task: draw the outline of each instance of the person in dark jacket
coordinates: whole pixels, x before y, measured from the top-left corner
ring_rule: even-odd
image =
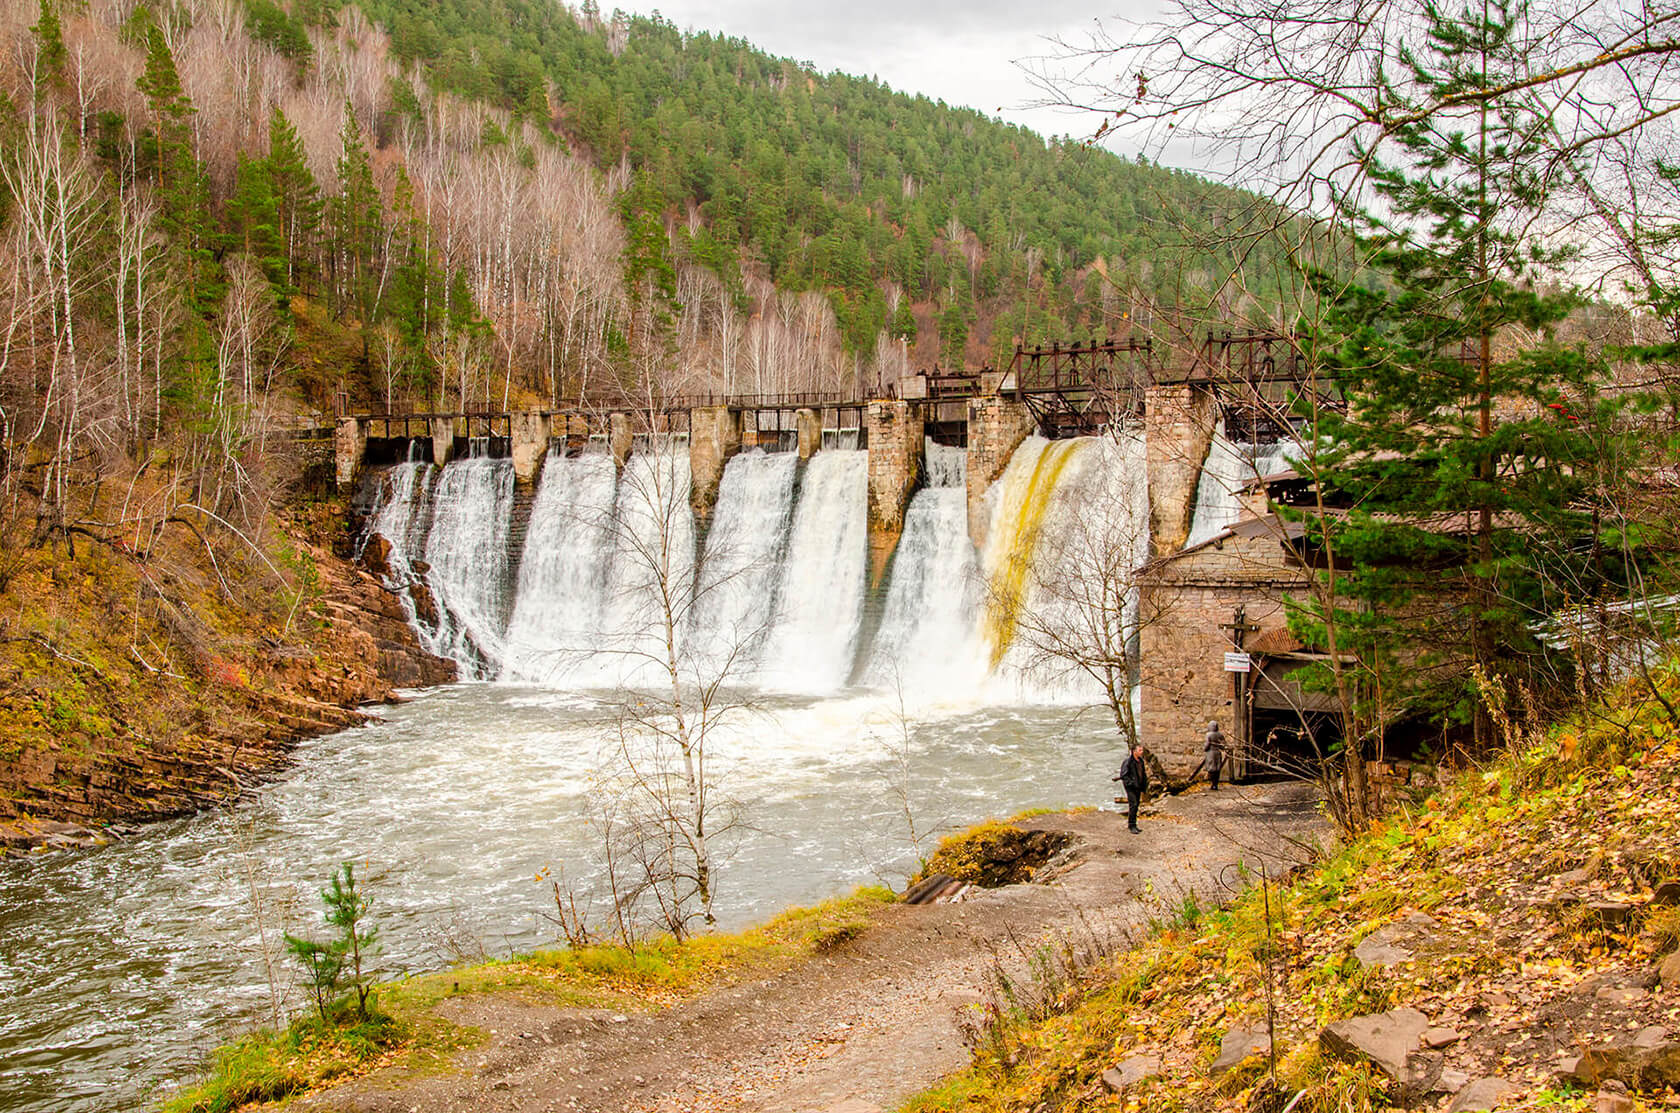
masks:
[[[1138,741],[1124,760],[1120,772],[1111,779],[1122,783],[1128,810],[1128,830],[1132,833],[1141,833],[1137,823],[1138,811],[1141,798],[1148,787],[1148,773],[1144,759],[1144,747]]]
[[[1218,791],[1221,773],[1226,760],[1225,744],[1226,740],[1216,721],[1210,721],[1206,732],[1202,766],[1208,774],[1211,791]]]

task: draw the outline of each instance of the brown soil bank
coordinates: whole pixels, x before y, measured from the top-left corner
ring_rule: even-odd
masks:
[[[89,543],[17,554],[0,591],[0,847],[6,854],[86,842],[122,833],[127,824],[175,816],[226,801],[283,763],[297,739],[366,721],[360,705],[390,701],[395,689],[452,681],[455,667],[422,650],[398,603],[374,578],[334,553],[326,542],[341,531],[342,507],[325,503],[289,521],[262,557],[239,563],[237,552],[206,556],[186,544],[140,556],[118,545]]]
[[[1310,790],[1300,785],[1271,785],[1170,798],[1144,820],[1142,835],[1127,834],[1123,816],[1105,812],[1039,816],[1022,826],[1065,833],[1073,847],[1026,883],[993,889],[970,888],[959,903],[885,906],[864,929],[832,948],[769,977],[730,985],[666,1009],[640,1013],[558,1007],[507,991],[451,997],[433,1007],[443,1019],[485,1031],[487,1040],[430,1076],[390,1069],[302,1099],[299,1108],[367,1113],[461,1110],[510,1111],[757,1111],[787,1113],[891,1107],[969,1061],[964,1032],[980,1019],[983,999],[1000,971],[1023,980],[1042,946],[1121,947],[1149,918],[1169,916],[1192,893],[1215,900],[1240,881],[1238,863],[1277,871],[1306,858],[1311,843],[1325,835]]]

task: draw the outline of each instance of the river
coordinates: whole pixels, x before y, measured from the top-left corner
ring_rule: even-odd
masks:
[[[593,697],[515,685],[474,683],[429,690],[385,711],[383,721],[305,742],[288,771],[228,810],[157,825],[106,847],[0,862],[0,1111],[101,1111],[133,1108],[161,1088],[190,1078],[214,1046],[266,1019],[269,995],[251,894],[254,889],[293,931],[314,931],[320,920],[315,891],[341,860],[353,860],[369,883],[388,973],[433,969],[479,955],[499,956],[552,943],[556,933],[539,915],[552,899],[535,875],[547,865],[585,882],[598,855],[583,817],[609,710]],[[905,788],[919,826],[948,828],[1031,807],[1094,803],[1106,798],[1117,756],[1104,714],[1058,707],[917,707],[906,716],[897,700],[859,693],[811,699],[776,697],[711,741],[718,784],[738,802],[745,823],[718,884],[718,909],[727,928],[884,879],[900,882],[915,862],[898,795]]]

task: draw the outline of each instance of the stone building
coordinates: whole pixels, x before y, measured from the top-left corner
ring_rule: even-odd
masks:
[[[1206,724],[1217,720],[1229,740],[1236,776],[1293,771],[1290,758],[1305,747],[1327,745],[1340,735],[1334,700],[1303,690],[1290,674],[1322,656],[1305,652],[1287,628],[1285,599],[1309,589],[1312,573],[1299,559],[1300,528],[1271,511],[1265,479],[1245,492],[1243,511],[1237,523],[1205,541],[1151,560],[1140,571],[1140,727],[1144,742],[1172,776],[1188,776],[1200,763]]]

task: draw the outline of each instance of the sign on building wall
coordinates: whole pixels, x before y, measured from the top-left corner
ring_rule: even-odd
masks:
[[[1224,671],[1234,673],[1247,673],[1251,671],[1251,659],[1248,654],[1240,652],[1225,652],[1224,657]]]

